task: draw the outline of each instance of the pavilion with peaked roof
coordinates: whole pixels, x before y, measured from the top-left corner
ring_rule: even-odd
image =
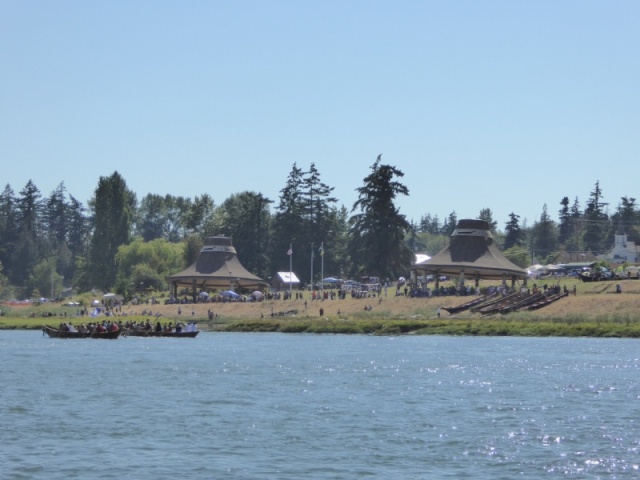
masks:
[[[177,298],[177,291],[178,285],[191,286],[192,294],[195,300],[198,289],[227,289],[234,290],[238,288],[261,288],[269,284],[249,271],[240,263],[230,237],[218,236],[207,238],[200,252],[196,262],[183,271],[173,275],[168,278],[173,296]]]
[[[460,220],[457,225],[451,237],[450,244],[432,257],[422,261],[416,261],[410,268],[417,275],[424,274],[434,274],[437,289],[439,276],[458,276],[462,279],[474,279],[477,288],[480,278],[487,279],[500,279],[505,283],[509,278],[514,288],[517,279],[527,280],[528,274],[526,270],[519,267],[504,257],[493,241],[488,222],[481,220]]]

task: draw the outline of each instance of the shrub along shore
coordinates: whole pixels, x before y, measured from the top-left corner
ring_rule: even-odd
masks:
[[[156,304],[124,305],[116,315],[118,320],[147,320],[174,323],[197,320],[200,330],[236,332],[272,332],[393,335],[413,334],[428,335],[605,337],[640,338],[640,281],[634,280],[581,283],[572,279],[559,279],[561,286],[567,285],[571,292],[576,285],[577,294],[569,296],[539,310],[485,316],[467,311],[450,315],[442,308],[440,317],[436,316],[438,307],[452,307],[469,301],[471,297],[453,296],[425,298],[412,298],[395,295],[395,289],[380,297],[337,300],[311,300],[307,291],[306,298],[257,302],[237,302],[164,305],[161,296]],[[80,308],[47,303],[39,306],[13,306],[1,305],[0,329],[39,329],[45,324],[56,326],[63,321],[70,321],[76,325],[96,320],[89,316],[77,317]],[[545,283],[552,285],[555,281],[537,281],[539,287]],[[616,284],[621,284],[622,293],[616,293]]]

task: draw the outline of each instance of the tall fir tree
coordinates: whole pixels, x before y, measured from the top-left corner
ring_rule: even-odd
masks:
[[[504,249],[508,249],[517,246],[522,246],[524,241],[524,233],[521,228],[519,222],[520,216],[512,212],[509,215],[510,219],[507,223],[505,227],[505,232]]]
[[[274,218],[272,261],[273,272],[288,270],[290,261],[294,271],[304,284],[312,281],[311,271],[316,283],[321,271],[321,265],[334,269],[337,255],[322,256],[320,250],[321,245],[325,245],[328,252],[331,248],[332,254],[339,243],[340,215],[334,204],[338,201],[332,194],[334,188],[324,183],[316,166],[312,163],[308,171],[304,171],[294,163],[284,188],[281,191],[280,199]],[[291,257],[282,254],[288,250],[291,245],[293,253]]]
[[[550,217],[547,210],[547,205],[544,204],[542,213],[541,213],[539,221],[534,224],[531,230],[532,249],[537,258],[541,261],[548,260],[552,253],[556,252],[557,242],[557,227],[555,223]]]
[[[615,213],[611,216],[612,224],[616,229],[616,233],[627,235],[628,239],[636,243],[640,243],[637,241],[639,238],[638,233],[640,233],[640,212],[635,198],[625,196],[621,198]]]
[[[14,191],[8,183],[0,195],[0,262],[3,266],[3,275],[7,276],[8,282],[17,282],[14,272],[20,268],[16,264],[15,252],[18,240],[18,225],[16,200]]]
[[[492,233],[496,233],[497,225],[498,222],[493,219],[493,213],[490,208],[482,208],[477,219],[485,221],[489,224],[489,229]]]
[[[563,207],[558,212],[559,219],[558,236],[558,242],[562,245],[566,245],[571,235],[571,213],[569,204],[570,204],[569,198],[564,196],[559,204]]]
[[[18,234],[15,252],[15,263],[14,278],[20,287],[27,286],[27,282],[36,264],[44,257],[44,244],[42,234],[44,230],[43,223],[43,207],[42,196],[39,190],[30,179],[17,198],[17,220]],[[24,295],[30,295],[31,291],[25,291]]]
[[[288,271],[290,265],[294,272],[300,274],[303,270],[302,254],[305,234],[304,230],[304,206],[302,201],[304,177],[304,171],[294,163],[284,186],[280,191],[279,202],[275,209],[273,232],[273,236],[270,255],[272,272],[283,271]],[[287,255],[291,247],[292,256]]]
[[[583,238],[585,248],[595,254],[600,254],[607,250],[609,246],[611,230],[608,216],[604,209],[608,204],[602,201],[604,197],[598,181],[597,181],[593,191],[591,193],[585,209],[584,216],[585,226]]]
[[[353,206],[352,211],[360,211],[351,217],[351,241],[350,252],[359,274],[378,276],[384,279],[405,275],[411,263],[411,253],[405,242],[405,236],[410,229],[410,224],[394,203],[399,195],[409,195],[409,189],[395,178],[404,176],[403,172],[394,166],[381,163],[380,155],[371,167],[371,173],[363,179],[363,185],[357,189],[358,199]]]

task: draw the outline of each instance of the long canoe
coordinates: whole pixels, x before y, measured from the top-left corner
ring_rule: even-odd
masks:
[[[184,338],[194,338],[198,335],[199,331],[189,332],[168,332],[149,330],[126,330],[123,334],[124,336],[141,337],[161,337]]]
[[[70,339],[83,338],[106,339],[117,339],[121,332],[121,330],[105,332],[72,332],[64,331],[45,325],[42,327],[43,335],[46,333],[50,338],[66,338]]]
[[[467,302],[457,306],[447,307],[441,307],[442,309],[447,311],[448,313],[452,314],[464,311],[480,305],[485,302],[486,302],[497,294],[497,292],[495,292],[487,296],[479,297]]]

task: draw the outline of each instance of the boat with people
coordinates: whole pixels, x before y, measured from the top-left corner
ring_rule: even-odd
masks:
[[[184,338],[194,338],[198,335],[197,322],[191,321],[186,324],[179,323],[174,326],[171,322],[163,326],[158,320],[154,327],[148,319],[146,322],[126,322],[123,335],[134,337],[161,337]]]
[[[43,335],[47,334],[49,338],[60,338],[71,339],[82,338],[105,339],[117,339],[121,333],[120,329],[100,331],[87,329],[88,330],[76,330],[78,329],[69,330],[65,328],[55,328],[48,325],[43,325],[42,329]]]
[[[199,331],[179,331],[181,332],[173,331],[170,332],[166,331],[144,330],[126,330],[123,334],[124,336],[139,337],[161,337],[184,338],[194,338],[198,335]]]

